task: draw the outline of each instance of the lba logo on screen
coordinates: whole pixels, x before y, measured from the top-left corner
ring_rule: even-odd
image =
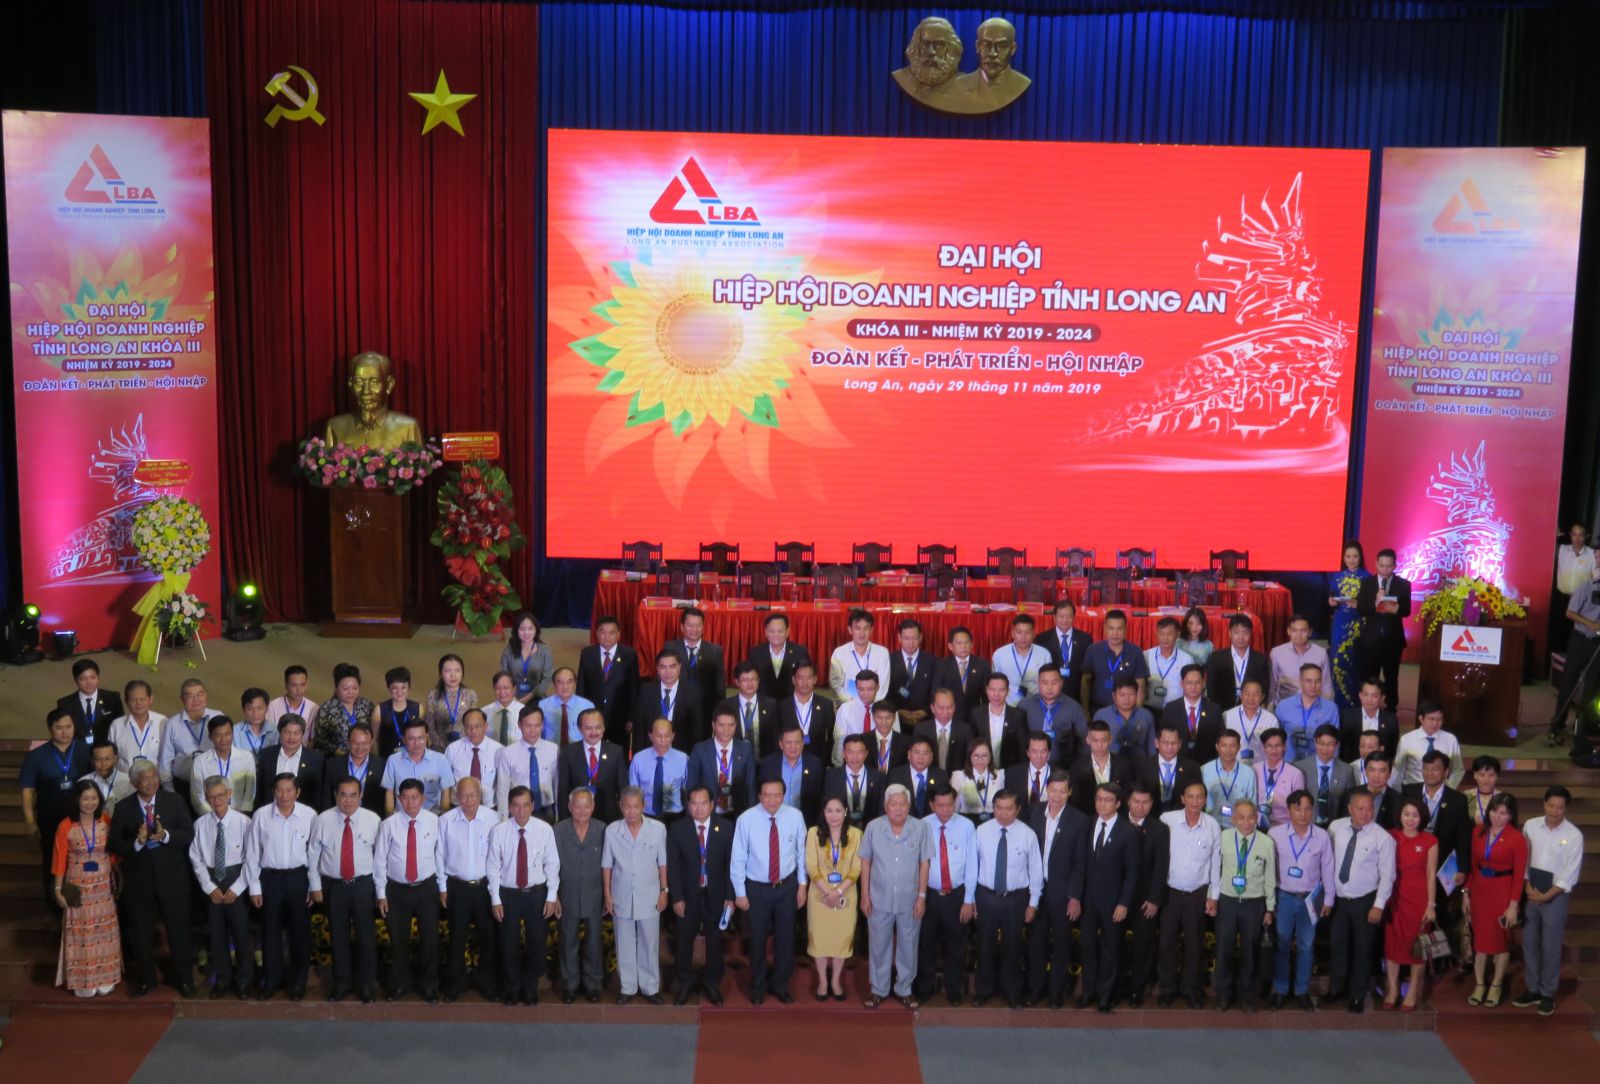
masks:
[[[99,144],[95,144],[66,187],[64,195],[67,201],[74,206],[66,209],[78,213],[94,213],[118,215],[137,214],[165,214],[152,187],[129,183]]]
[[[753,226],[760,225],[760,219],[755,207],[724,202],[694,158],[690,155],[677,175],[673,176],[650,209],[649,216],[653,222],[672,225],[698,225]],[[683,204],[691,191],[698,201],[699,206]]]

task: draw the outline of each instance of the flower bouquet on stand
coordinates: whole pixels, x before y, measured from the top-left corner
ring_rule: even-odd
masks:
[[[177,496],[162,496],[141,509],[133,519],[132,542],[144,567],[162,578],[134,605],[134,612],[142,618],[131,647],[141,665],[152,665],[158,660],[163,636],[168,634],[168,624],[174,621],[191,637],[197,636],[200,622],[208,616],[206,604],[186,591],[192,570],[209,554],[211,539],[209,527],[197,505]]]
[[[463,465],[459,472],[445,482],[438,495],[438,523],[429,540],[444,552],[447,570],[454,581],[443,589],[443,598],[458,610],[458,623],[476,637],[498,632],[503,612],[521,608],[521,602],[500,565],[514,550],[526,545],[526,538],[516,521],[513,494],[504,470],[484,460],[474,460]]]

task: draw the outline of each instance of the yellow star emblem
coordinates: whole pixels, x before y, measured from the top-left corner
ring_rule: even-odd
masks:
[[[451,92],[444,73],[441,69],[434,91],[430,94],[421,92],[409,92],[409,96],[426,108],[427,112],[421,134],[425,135],[441,122],[461,135],[465,134],[457,111],[468,102],[475,98],[476,94],[456,94]]]

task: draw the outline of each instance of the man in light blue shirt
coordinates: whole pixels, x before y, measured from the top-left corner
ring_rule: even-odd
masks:
[[[1314,750],[1314,736],[1318,727],[1326,724],[1338,728],[1340,724],[1339,711],[1335,703],[1322,697],[1323,669],[1315,663],[1306,663],[1301,666],[1299,676],[1300,696],[1279,701],[1275,710],[1279,728],[1285,731],[1289,744],[1288,760],[1295,761],[1311,756]]]
[[[1064,694],[1064,682],[1059,668],[1053,663],[1047,662],[1038,667],[1035,678],[1038,691],[1025,697],[1019,705],[1027,718],[1029,733],[1043,733],[1050,737],[1053,763],[1069,764],[1083,743],[1087,726],[1087,719],[1083,710],[1077,702]]]
[[[938,783],[929,788],[929,800],[933,812],[922,820],[927,829],[923,855],[929,864],[925,910],[921,928],[917,975],[913,990],[918,1001],[925,1001],[933,995],[942,950],[944,991],[953,1006],[961,1003],[964,981],[968,927],[976,913],[977,861],[973,821],[956,813],[956,793],[948,783]]]
[[[651,748],[636,755],[631,762],[629,770],[629,783],[643,791],[645,814],[670,823],[682,815],[688,768],[688,755],[672,746],[675,732],[670,720],[662,718],[653,722],[650,734]]]
[[[538,702],[544,716],[544,727],[542,737],[559,745],[562,741],[573,742],[582,740],[579,720],[583,712],[596,707],[591,701],[576,694],[576,675],[570,667],[561,667],[555,671],[552,677],[553,693]],[[562,719],[566,720],[567,734],[563,740],[560,735]]]
[[[1218,759],[1202,765],[1202,781],[1208,794],[1205,810],[1225,827],[1232,825],[1232,805],[1241,799],[1256,800],[1256,776],[1254,770],[1240,759],[1240,734],[1231,730],[1223,730],[1217,737]]]
[[[1043,888],[1043,870],[1038,835],[1018,818],[1020,803],[1016,793],[1009,789],[1002,790],[993,801],[995,817],[975,831],[978,958],[974,1004],[981,1006],[996,992],[997,969],[1000,988],[1011,1008],[1020,1008],[1022,995],[1023,927],[1033,920]]]
[[[208,727],[209,719],[223,713],[208,707],[206,687],[199,679],[191,678],[184,681],[180,687],[181,711],[170,716],[162,729],[157,765],[163,788],[180,794],[187,804],[191,802],[190,781],[193,755],[211,749]]]
[[[383,785],[386,791],[386,807],[390,816],[397,807],[397,793],[400,785],[410,778],[422,783],[424,796],[423,810],[440,814],[450,808],[456,777],[449,761],[443,753],[429,748],[427,724],[420,718],[406,724],[403,734],[404,748],[395,751],[388,759],[383,774]]]
[[[781,779],[768,779],[760,785],[759,804],[741,814],[735,825],[730,862],[730,880],[738,909],[748,913],[748,932],[752,949],[750,1002],[759,1006],[769,991],[783,1005],[793,1002],[789,987],[794,961],[794,934],[798,908],[804,905],[808,885],[804,858],[806,825],[800,812],[784,803],[784,785]],[[773,942],[773,957],[770,972],[765,947],[769,934]]]

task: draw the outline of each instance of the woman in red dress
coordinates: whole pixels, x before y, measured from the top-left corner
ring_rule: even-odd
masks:
[[[1391,830],[1396,844],[1396,863],[1395,880],[1384,925],[1384,952],[1386,979],[1386,993],[1383,1008],[1394,1009],[1399,998],[1401,966],[1410,967],[1408,991],[1401,1011],[1413,1011],[1420,996],[1426,962],[1412,956],[1413,944],[1424,926],[1436,920],[1435,901],[1438,848],[1437,837],[1421,829],[1427,818],[1423,799],[1409,795],[1402,801],[1399,811],[1399,828]]]
[[[1514,796],[1497,792],[1486,806],[1486,821],[1475,826],[1471,848],[1472,867],[1462,902],[1473,936],[1475,987],[1467,1003],[1494,1008],[1500,1003],[1511,947],[1510,930],[1516,925],[1529,852],[1526,840],[1517,827],[1517,808]],[[1492,982],[1485,986],[1486,963],[1492,955],[1494,967]]]

